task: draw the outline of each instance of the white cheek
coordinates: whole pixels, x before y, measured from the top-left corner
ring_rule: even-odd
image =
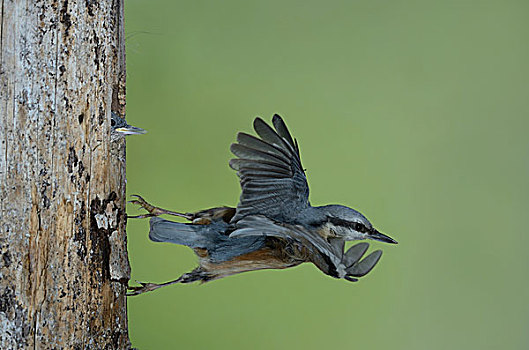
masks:
[[[334,230],[337,236],[340,236],[345,237],[349,236],[350,232],[350,230],[346,228],[340,226],[336,226],[335,225]]]
[[[360,233],[356,231],[352,230],[348,230],[348,235],[347,233],[348,240],[362,240],[367,238],[366,235],[367,234]]]
[[[351,229],[347,228],[340,227],[340,231],[339,234],[344,237],[347,239],[345,240],[362,240],[366,238],[365,235],[365,234],[360,233]]]

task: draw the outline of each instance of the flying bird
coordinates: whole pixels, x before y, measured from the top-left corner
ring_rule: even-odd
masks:
[[[330,276],[354,282],[372,270],[383,254],[377,249],[362,259],[370,244],[361,241],[344,252],[345,241],[370,239],[395,244],[395,240],[377,230],[364,215],[354,209],[340,205],[312,206],[308,200],[309,190],[305,173],[301,163],[298,141],[293,139],[282,118],[276,114],[272,120],[273,128],[257,116],[253,124],[257,137],[240,131],[237,136],[237,142],[231,145],[231,152],[237,157],[228,163],[238,173],[242,191],[237,207],[217,207],[193,213],[180,213],[153,206],[137,194],[132,202],[147,210],[146,214],[129,217],[134,218],[151,217],[149,239],[155,242],[168,242],[191,247],[199,258],[199,266],[175,280],[160,284],[138,282],[140,286],[129,286],[129,295],[136,295],[176,283],[205,282],[244,272],[265,269],[284,269],[306,262],[312,263],[324,273]],[[188,223],[173,222],[157,217],[163,213],[187,219]]]

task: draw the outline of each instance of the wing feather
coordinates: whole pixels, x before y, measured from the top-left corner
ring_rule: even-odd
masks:
[[[299,149],[297,143],[297,141],[293,139],[289,132],[287,127],[283,120],[279,115],[275,114],[272,121],[275,128],[280,136],[284,138],[289,144],[293,146],[299,158]]]
[[[235,237],[266,236],[279,238],[288,242],[292,242],[302,249],[306,249],[310,252],[306,257],[306,261],[312,262],[322,271],[327,274],[337,277],[341,277],[339,271],[344,271],[345,267],[342,262],[343,250],[338,249],[323,238],[319,234],[310,231],[299,225],[281,224],[273,221],[266,217],[258,215],[246,216],[237,223],[237,229],[230,234],[230,238]]]
[[[237,171],[240,180],[242,192],[235,216],[233,217],[232,222],[236,222],[247,215],[264,215],[277,221],[288,222],[294,222],[300,211],[307,207],[309,190],[305,174],[302,167],[297,142],[292,137],[280,116],[274,115],[272,122],[275,130],[260,118],[254,119],[254,128],[259,138],[245,133],[239,133],[237,137],[237,143],[231,145],[230,150],[239,158],[230,160],[230,167]]]
[[[229,238],[252,237],[276,237],[296,246],[300,252],[305,249],[309,252],[303,257],[304,261],[311,262],[315,265],[323,272],[334,277],[340,278],[344,278],[350,281],[356,281],[356,277],[362,277],[371,271],[381,258],[382,251],[378,250],[374,251],[363,259],[362,257],[368,249],[369,244],[364,242],[358,243],[350,248],[344,254],[344,241],[340,239],[336,239],[329,241],[322,237],[317,233],[298,225],[279,223],[260,215],[249,215],[240,220],[236,224],[236,229],[230,234]]]
[[[275,155],[275,156],[279,157],[282,161],[286,163],[290,163],[291,154],[280,148],[265,142],[259,139],[254,136],[242,132],[237,134],[237,139],[238,143],[249,148],[263,151],[269,154]]]
[[[272,165],[279,166],[285,163],[282,159],[277,156],[273,154],[268,153],[261,150],[250,148],[241,144],[232,144],[230,148],[233,154],[243,159],[251,160],[264,161],[271,163]]]
[[[231,168],[238,171],[257,170],[264,170],[277,173],[278,175],[291,176],[291,169],[282,164],[276,164],[263,161],[259,161],[244,159],[231,159],[229,164]]]

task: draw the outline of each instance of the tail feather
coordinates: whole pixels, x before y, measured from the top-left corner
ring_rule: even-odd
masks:
[[[158,242],[168,242],[187,246],[193,248],[204,247],[208,242],[206,238],[202,233],[204,226],[202,225],[195,225],[191,224],[174,222],[155,217],[150,220],[150,228],[149,237],[151,241]]]
[[[151,241],[158,242],[167,242],[187,246],[191,248],[199,248],[206,249],[211,262],[222,262],[227,261],[235,257],[255,251],[264,247],[266,243],[266,236],[250,237],[231,238],[225,233],[229,225],[222,220],[215,221],[208,225],[200,225],[174,222],[155,217],[150,220],[150,230],[149,237]]]

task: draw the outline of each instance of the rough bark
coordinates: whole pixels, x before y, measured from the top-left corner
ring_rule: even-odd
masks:
[[[129,349],[125,293],[130,271],[126,251],[125,222],[125,155],[124,140],[111,142],[110,111],[124,112],[125,57],[123,27],[123,0],[75,1],[1,0],[0,37],[0,349],[36,348],[41,349]]]

